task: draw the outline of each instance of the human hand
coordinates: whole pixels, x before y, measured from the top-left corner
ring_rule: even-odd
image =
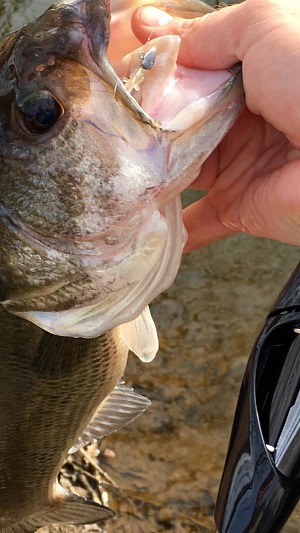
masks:
[[[266,237],[300,246],[300,10],[300,2],[296,0],[245,0],[244,3],[219,10],[202,18],[186,20],[178,18],[174,19],[162,11],[147,6],[136,11],[133,17],[132,26],[135,33],[142,42],[164,34],[179,34],[182,39],[179,62],[189,67],[214,70],[227,68],[239,61],[243,61],[243,76],[247,108],[221,143],[204,164],[198,177],[191,187],[208,190],[207,195],[184,210],[183,217],[189,235],[186,251],[204,246],[213,241],[237,232]]]

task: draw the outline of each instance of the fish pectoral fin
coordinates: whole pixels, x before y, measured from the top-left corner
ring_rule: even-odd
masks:
[[[109,434],[118,430],[131,422],[147,409],[151,403],[147,398],[135,392],[133,389],[120,384],[116,386],[114,390],[110,394],[100,405],[93,417],[90,423],[86,428],[78,440],[68,452],[73,453],[84,446],[92,442],[97,441]]]
[[[125,343],[127,344],[128,348],[132,351],[144,362],[151,362],[154,358],[158,350],[159,346],[157,333],[155,324],[152,318],[149,307],[146,306],[142,313],[133,321],[121,325],[121,334]]]
[[[38,529],[49,524],[64,523],[75,525],[84,525],[102,522],[113,517],[115,514],[113,510],[105,506],[79,496],[64,489],[57,483],[56,487],[59,492],[59,496],[47,510],[31,516],[21,521],[1,529],[1,533],[33,533]]]

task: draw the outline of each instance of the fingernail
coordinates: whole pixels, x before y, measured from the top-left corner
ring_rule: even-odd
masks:
[[[145,25],[150,26],[159,26],[164,25],[170,22],[174,18],[167,13],[161,10],[154,7],[148,6],[139,9],[139,15],[138,13],[139,18]]]

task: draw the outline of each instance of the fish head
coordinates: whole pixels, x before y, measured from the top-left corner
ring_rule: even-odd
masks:
[[[120,19],[127,35],[134,3],[117,5],[118,23],[112,18],[109,3],[103,0],[77,0],[55,4],[37,19],[5,38],[0,51],[0,232],[2,245],[0,261],[0,296],[2,305],[9,311],[30,320],[53,334],[77,336],[96,336],[113,327],[136,318],[150,301],[172,283],[178,270],[185,238],[181,217],[180,192],[195,179],[203,162],[222,138],[239,113],[243,101],[240,69],[210,75],[209,88],[204,89],[200,73],[176,64],[181,39],[177,36],[166,36],[152,41],[111,60],[120,43]],[[132,35],[128,42],[136,42]]]

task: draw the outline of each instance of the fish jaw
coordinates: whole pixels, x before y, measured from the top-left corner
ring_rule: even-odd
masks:
[[[77,256],[78,265],[73,287],[71,275],[67,289],[71,301],[67,301],[64,286],[58,286],[54,281],[52,289],[47,277],[53,272],[53,261],[57,261],[58,269],[66,264],[66,253],[54,258],[52,250],[49,250],[49,257],[43,256],[40,268],[49,268],[49,272],[45,271],[43,277],[48,290],[24,292],[17,298],[20,292],[18,287],[13,297],[2,301],[2,305],[9,311],[34,323],[45,330],[56,335],[79,337],[95,337],[114,327],[131,321],[139,316],[145,307],[144,303],[150,301],[169,286],[174,280],[180,265],[182,249],[186,239],[186,233],[182,224],[180,198],[176,197],[173,201],[167,204],[159,211],[154,211],[150,217],[146,217],[144,228],[139,228],[138,239],[134,244],[134,250],[124,255],[119,254],[110,261],[102,264],[104,252],[100,250],[100,257],[83,255],[81,261]],[[74,294],[78,292],[79,286],[82,299],[78,305],[74,305]],[[30,255],[37,251],[29,247]],[[74,267],[74,257],[70,259]],[[59,305],[62,309],[56,310]]]
[[[184,91],[188,96],[188,104],[184,99],[173,115],[169,88],[175,80],[191,78],[193,87],[198,84],[199,76],[176,65],[180,39],[175,36],[166,36],[141,47],[142,51],[154,45],[157,50],[157,58],[153,68],[147,73],[136,98],[126,88],[121,76],[129,76],[140,60],[139,50],[135,50],[119,65],[112,67],[107,55],[110,16],[106,4],[93,0],[56,4],[30,25],[19,31],[3,49],[7,56],[2,66],[2,97],[14,94],[12,106],[19,107],[26,98],[37,91],[53,94],[63,111],[53,129],[40,136],[28,134],[18,123],[18,109],[13,117],[14,131],[5,132],[11,146],[1,145],[1,173],[6,179],[1,182],[0,235],[5,246],[0,258],[0,288],[2,303],[7,310],[31,321],[53,334],[89,337],[99,335],[110,328],[137,318],[149,302],[172,283],[179,267],[182,250],[186,237],[181,218],[181,205],[177,195],[197,177],[203,162],[222,138],[239,113],[243,102],[240,71],[224,72],[208,88],[209,94],[197,93],[198,107],[195,112],[194,97],[188,85],[184,85]],[[3,110],[3,124],[10,124],[10,116]],[[162,104],[152,106],[157,94]],[[7,157],[12,146],[14,150],[13,157]],[[172,112],[164,115],[166,108]]]

